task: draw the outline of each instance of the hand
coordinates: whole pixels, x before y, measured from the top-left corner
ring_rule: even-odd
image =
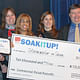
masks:
[[[7,71],[7,67],[4,63],[2,66],[1,64],[2,73],[6,73]]]
[[[0,61],[4,61],[5,58],[4,57],[1,53],[0,55]]]
[[[14,46],[14,45],[11,41],[11,48],[15,47]]]
[[[42,34],[39,34],[39,37],[42,37]]]

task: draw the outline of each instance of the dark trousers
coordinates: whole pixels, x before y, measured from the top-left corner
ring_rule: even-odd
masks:
[[[7,78],[7,74],[6,73],[2,73],[3,79],[4,80],[15,80],[17,79],[13,79]]]

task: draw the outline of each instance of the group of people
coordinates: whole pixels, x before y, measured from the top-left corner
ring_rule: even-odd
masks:
[[[37,35],[35,35],[32,31],[32,20],[29,14],[23,13],[18,16],[18,18],[16,18],[16,14],[13,8],[5,8],[2,12],[2,25],[0,27],[0,38],[4,38],[11,39],[12,32],[13,33],[25,35],[34,36],[34,35],[40,37],[53,39],[57,39],[62,40],[75,42],[75,31],[76,25],[79,25],[79,32],[80,30],[80,5],[76,4],[73,4],[69,9],[69,14],[71,21],[72,22],[68,25],[64,27],[61,27],[60,31],[57,31],[55,24],[55,22],[54,15],[49,11],[45,11],[47,12],[43,13],[40,19],[40,21],[39,25],[37,29]],[[3,80],[11,80],[13,79],[8,79],[6,76],[7,71],[8,59],[9,55],[1,54],[0,52],[0,65],[3,77]]]

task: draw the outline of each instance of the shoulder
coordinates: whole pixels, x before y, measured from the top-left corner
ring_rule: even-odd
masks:
[[[30,36],[34,36],[36,35],[32,32],[29,32],[28,35]]]
[[[68,30],[70,27],[69,23],[68,25],[66,25],[60,28],[60,31],[64,30]]]
[[[31,31],[31,36],[35,36],[36,35],[32,32]]]
[[[8,29],[0,29],[0,37],[4,38],[8,38]]]

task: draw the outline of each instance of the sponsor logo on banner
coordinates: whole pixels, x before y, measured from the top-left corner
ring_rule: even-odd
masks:
[[[15,41],[17,41],[17,42],[21,40],[21,38],[19,37],[15,37]]]

